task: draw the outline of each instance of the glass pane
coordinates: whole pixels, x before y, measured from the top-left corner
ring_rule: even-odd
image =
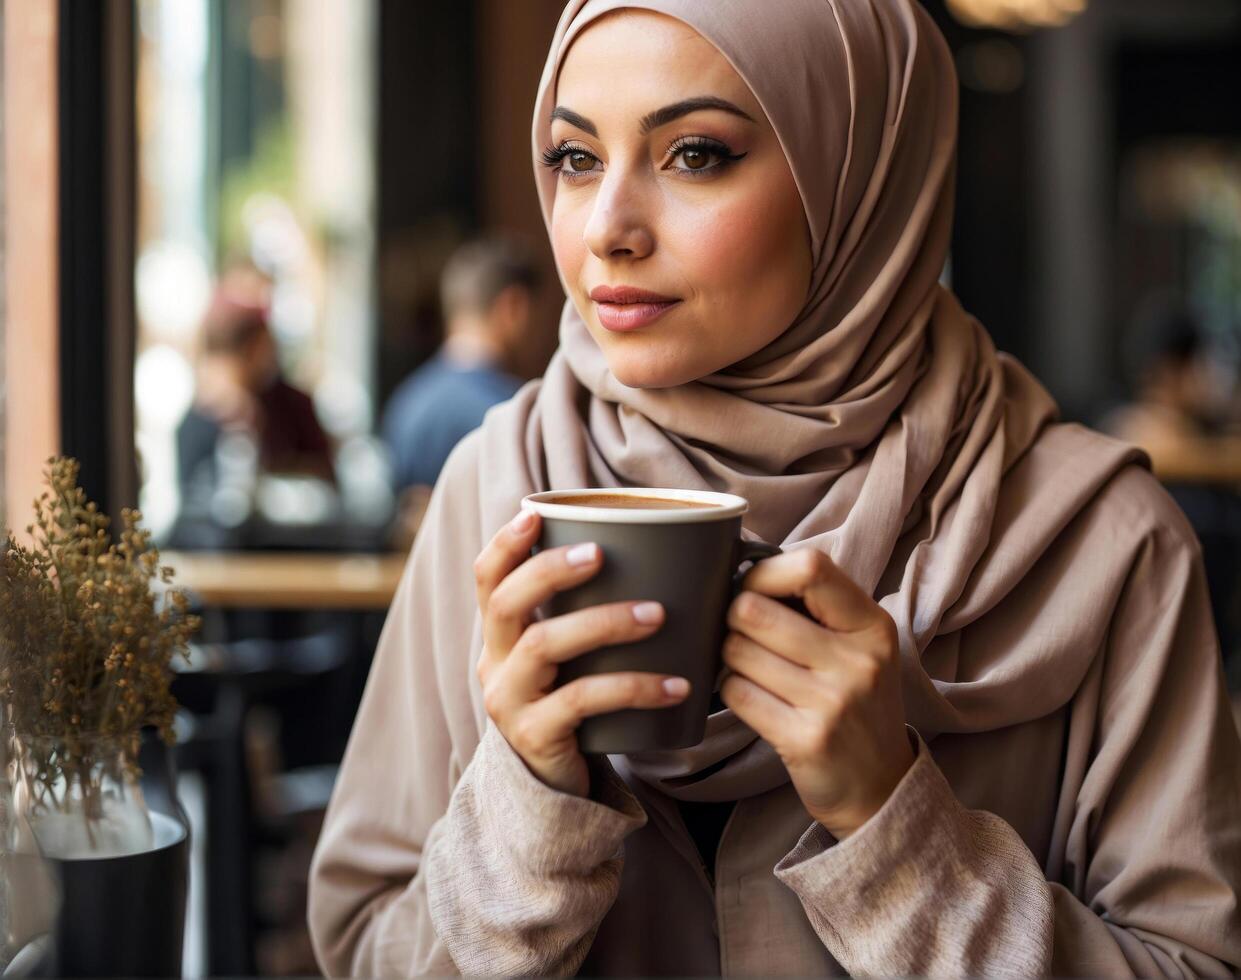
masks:
[[[354,0],[137,0],[138,243],[135,275],[139,320],[135,382],[137,442],[142,462],[142,508],[158,539],[166,538],[185,503],[178,475],[178,430],[205,392],[204,351],[220,338],[203,334],[206,324],[216,324],[221,296],[259,308],[275,345],[278,378],[313,398],[314,415],[334,454],[336,495],[324,497],[327,514],[361,510],[378,522],[387,503],[381,459],[373,442],[375,313],[372,277],[374,242],[375,3]]]

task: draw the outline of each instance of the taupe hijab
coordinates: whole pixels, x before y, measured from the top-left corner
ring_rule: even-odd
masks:
[[[950,247],[958,89],[950,52],[926,13],[915,0],[780,0],[778,18],[766,3],[693,0],[571,0],[561,19],[539,87],[532,136],[540,201],[549,230],[556,178],[536,158],[548,142],[557,73],[568,45],[589,21],[617,7],[643,8],[678,17],[719,48],[753,90],[781,141],[801,195],[813,243],[813,275],[806,303],[792,325],[772,344],[718,374],[676,388],[640,391],[618,383],[571,302],[563,307],[559,349],[540,386],[531,386],[483,426],[479,480],[483,538],[511,517],[522,494],[545,489],[638,485],[722,490],[748,497],[747,534],[790,548],[818,547],[879,600],[900,628],[907,718],[929,741],[938,733],[989,730],[1040,717],[1071,699],[1088,665],[1071,633],[1017,635],[1003,648],[967,651],[940,642],[934,660],[923,656],[934,636],[956,632],[988,612],[1017,587],[1039,555],[1111,476],[1140,453],[1080,429],[1081,457],[1051,485],[1016,485],[1004,477],[1057,416],[1051,396],[1014,360],[996,351],[984,330],[937,281]],[[710,716],[706,740],[690,750],[629,755],[628,769],[674,798],[699,801],[734,800],[765,792],[789,778],[773,749],[727,709]],[[1108,614],[1088,607],[1062,610],[1066,617]]]

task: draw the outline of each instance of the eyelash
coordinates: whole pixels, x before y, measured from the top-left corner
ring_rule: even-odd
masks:
[[[721,158],[721,162],[714,165],[696,170],[688,168],[674,168],[679,172],[694,178],[715,175],[746,156],[746,153],[734,154],[727,145],[717,140],[699,137],[686,137],[674,141],[668,151],[674,158],[687,150],[697,150],[709,153]],[[583,147],[574,145],[567,140],[557,145],[547,147],[542,153],[542,163],[550,169],[559,177],[572,182],[594,175],[595,171],[573,172],[560,167],[563,159],[571,154],[580,153],[598,160],[595,155]]]

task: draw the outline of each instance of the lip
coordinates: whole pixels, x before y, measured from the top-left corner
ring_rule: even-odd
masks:
[[[590,298],[596,302],[614,305],[649,304],[663,304],[676,302],[678,298],[663,295],[626,285],[614,286],[600,285],[591,290],[589,294]]]
[[[643,327],[656,320],[681,300],[629,286],[622,285],[617,287],[597,286],[589,294],[591,299],[595,301],[598,318],[604,328],[614,332],[623,332]]]

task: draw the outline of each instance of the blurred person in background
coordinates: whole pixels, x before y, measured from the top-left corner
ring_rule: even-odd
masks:
[[[489,408],[509,399],[523,384],[512,368],[519,347],[529,336],[533,295],[538,283],[537,269],[527,251],[512,239],[494,235],[461,245],[448,260],[440,279],[441,306],[445,320],[445,339],[439,350],[395,389],[384,411],[380,433],[391,454],[394,489],[399,498],[390,543],[399,551],[411,545],[429,500],[431,489],[451,451],[464,436],[478,427]]]
[[[398,493],[414,486],[433,486],[449,453],[462,438],[480,425],[487,410],[513,396],[524,382],[511,371],[515,352],[528,336],[533,296],[538,276],[532,260],[519,243],[503,237],[490,237],[463,244],[450,258],[441,277],[441,300],[445,321],[445,341],[435,355],[400,384],[389,399],[382,421],[382,435],[392,455],[394,480]]]
[[[1220,361],[1213,353],[1196,318],[1185,311],[1166,314],[1156,326],[1154,346],[1140,372],[1134,400],[1113,410],[1103,419],[1099,428],[1143,448],[1151,456],[1153,468],[1190,521],[1201,543],[1212,605],[1231,690],[1241,690],[1241,565],[1236,559],[1241,552],[1241,432],[1237,428],[1237,381],[1235,368]]]
[[[308,475],[335,485],[331,441],[317,419],[311,398],[284,380],[279,364],[277,347],[268,322],[267,281],[257,270],[239,265],[223,275],[210,303],[201,328],[201,347],[194,403],[177,430],[178,474],[183,509],[173,540],[186,546],[186,519],[211,518],[211,501],[220,479],[218,452],[223,435],[238,434],[247,438],[255,451],[255,468],[257,472]]]

